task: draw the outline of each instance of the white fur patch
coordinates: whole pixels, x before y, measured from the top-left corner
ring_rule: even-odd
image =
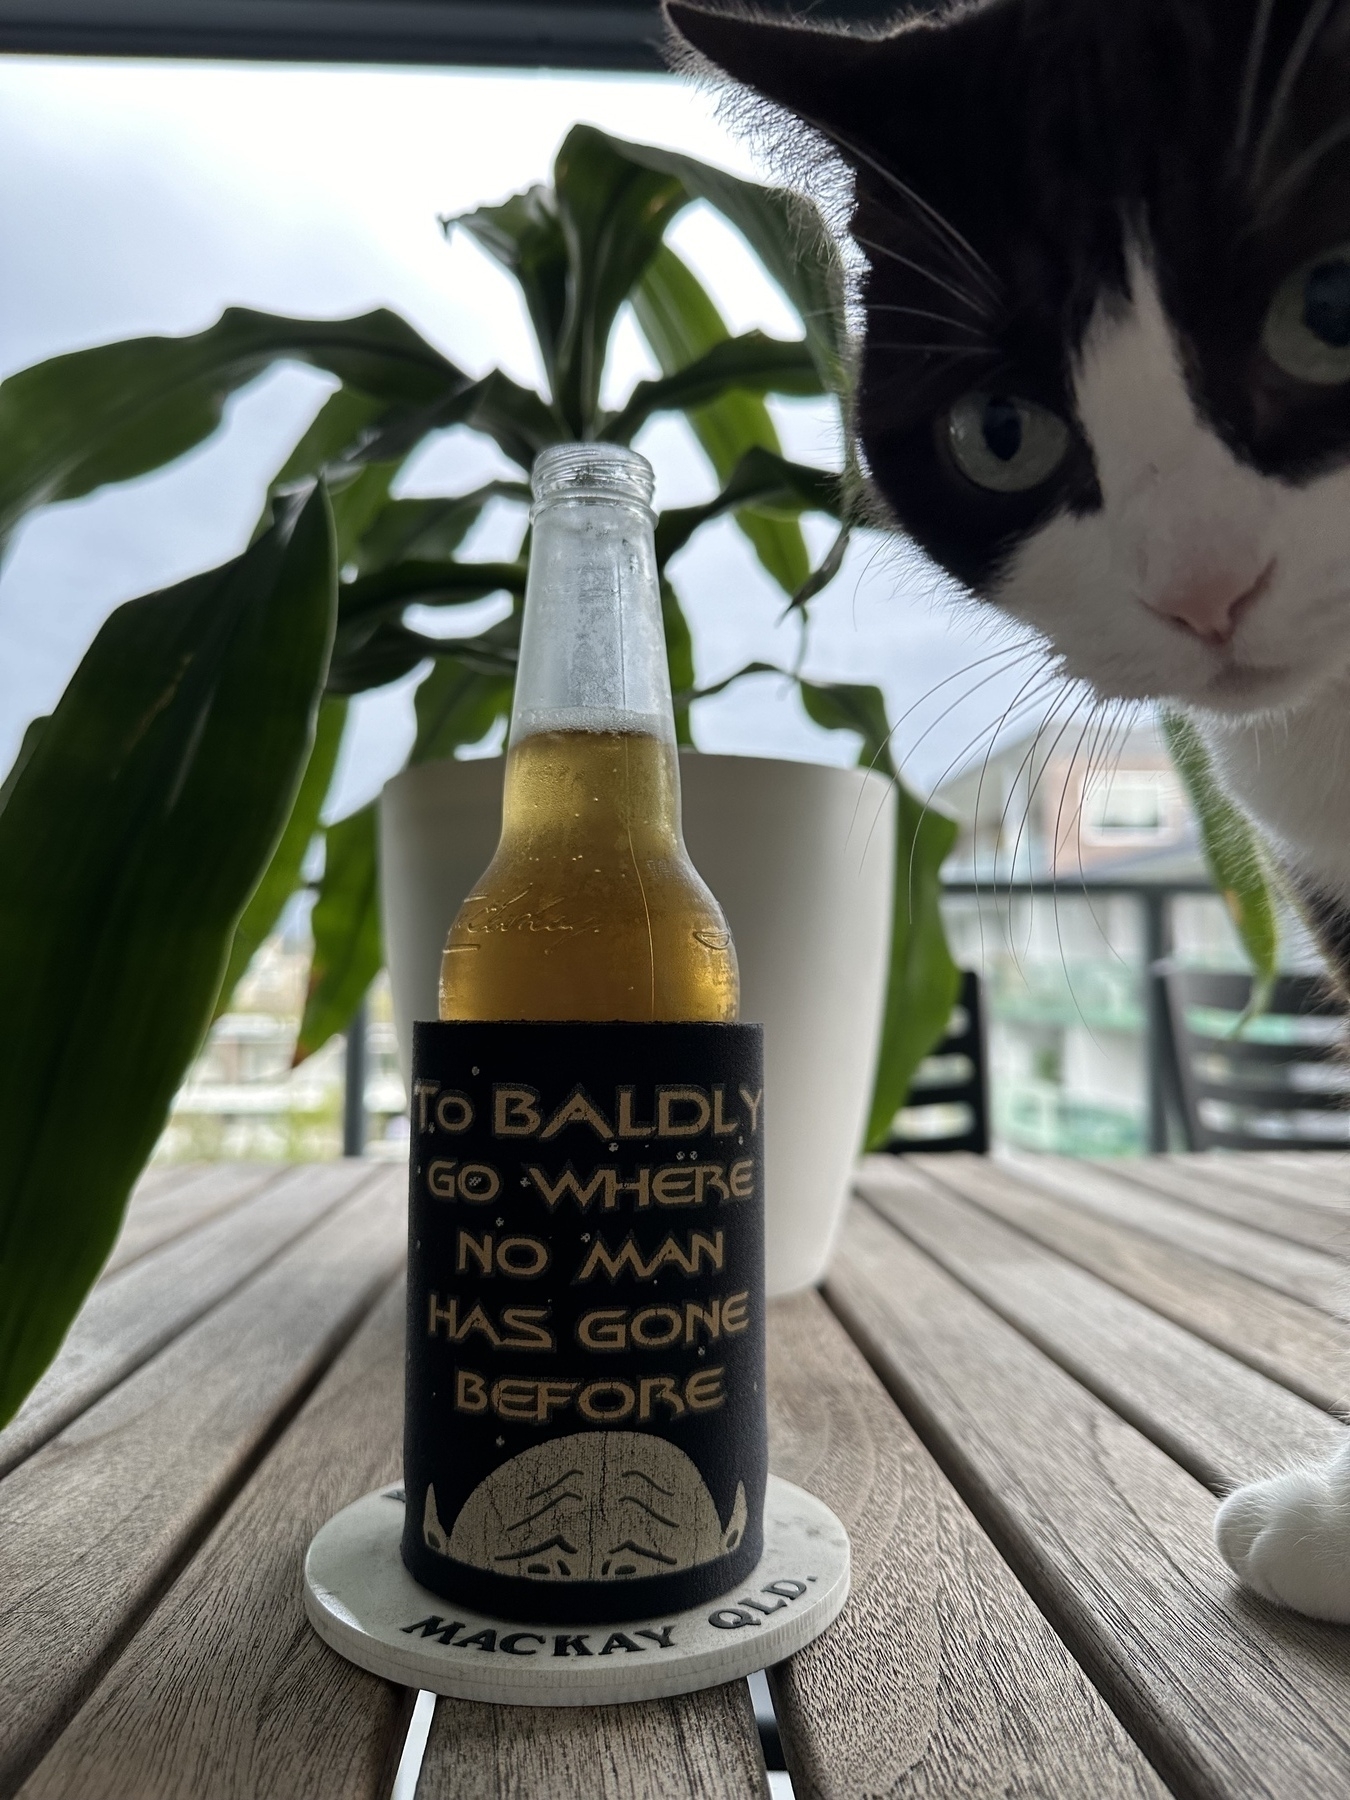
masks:
[[[1051,641],[1066,672],[1107,697],[1158,699],[1191,710],[1213,749],[1225,783],[1294,864],[1350,902],[1350,470],[1338,470],[1297,487],[1268,478],[1238,460],[1196,412],[1146,254],[1131,258],[1131,301],[1100,308],[1087,335],[1075,379],[1076,408],[1095,460],[1104,506],[1086,517],[1059,516],[1019,547],[991,598]],[[1169,595],[1209,582],[1240,592],[1269,572],[1263,590],[1240,614],[1228,644],[1210,644],[1166,614]]]
[[[1315,1618],[1350,1624],[1350,1441],[1330,1461],[1320,1467],[1296,1469],[1238,1489],[1222,1505],[1215,1521],[1215,1540],[1220,1553],[1240,1579],[1265,1598]]]

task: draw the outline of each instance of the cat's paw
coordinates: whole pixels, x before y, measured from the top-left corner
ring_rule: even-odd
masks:
[[[1215,1522],[1215,1542],[1222,1556],[1241,1580],[1263,1597],[1314,1618],[1350,1624],[1350,1444],[1326,1464],[1292,1470],[1238,1489],[1221,1504]]]

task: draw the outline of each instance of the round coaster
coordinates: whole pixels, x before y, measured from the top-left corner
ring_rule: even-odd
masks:
[[[305,1605],[310,1621],[323,1640],[350,1661],[390,1681],[460,1698],[521,1705],[592,1705],[665,1697],[720,1684],[781,1661],[819,1635],[839,1614],[849,1591],[849,1542],[843,1526],[821,1500],[771,1475],[765,1499],[765,1555],[748,1579],[719,1600],[683,1613],[597,1626],[524,1625],[469,1611],[433,1594],[411,1579],[399,1555],[404,1512],[402,1487],[393,1486],[368,1495],[336,1514],[313,1538],[304,1563]]]

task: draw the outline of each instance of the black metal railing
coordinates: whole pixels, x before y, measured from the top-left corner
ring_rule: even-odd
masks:
[[[1173,953],[1173,901],[1179,897],[1218,897],[1212,884],[1199,879],[1151,882],[1075,876],[1071,879],[1005,880],[954,879],[943,881],[943,896],[961,896],[996,903],[1043,896],[1060,901],[1126,896],[1134,900],[1141,913],[1143,950],[1140,974],[1140,1001],[1144,1018],[1144,1048],[1147,1088],[1147,1141],[1150,1151],[1166,1151],[1170,1145],[1169,1114],[1175,1111],[1169,1032],[1165,1006],[1158,983],[1149,978],[1154,966]]]

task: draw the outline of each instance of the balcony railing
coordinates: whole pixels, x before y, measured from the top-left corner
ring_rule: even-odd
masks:
[[[1151,968],[1174,951],[1173,906],[1178,897],[1215,896],[1213,885],[1201,880],[1178,880],[1153,883],[1088,876],[1059,880],[954,879],[943,882],[943,894],[999,903],[1043,897],[1053,902],[1125,896],[1138,907],[1142,952],[1130,1008],[1125,1005],[1128,971],[1120,967],[1116,980],[1107,979],[1107,970],[1089,971],[1080,988],[1069,983],[1067,992],[1086,1021],[1121,1029],[1142,1028],[1146,1089],[1146,1143],[1150,1151],[1165,1151],[1170,1145],[1169,1112],[1176,1109],[1171,1097],[1168,1025],[1158,986],[1148,978]],[[1084,1001],[1101,1002],[1106,1015],[1093,1020]],[[1035,983],[1029,985],[1029,1006],[1036,1007]]]

